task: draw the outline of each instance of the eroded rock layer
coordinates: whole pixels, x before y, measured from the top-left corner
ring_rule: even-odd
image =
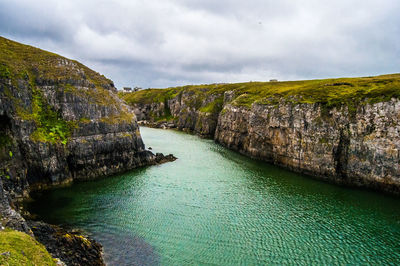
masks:
[[[301,104],[297,105],[281,104],[277,106],[265,105],[253,105],[250,110],[227,104],[219,117],[218,124],[214,137],[216,141],[229,148],[258,159],[264,160],[283,167],[340,184],[363,186],[398,194],[400,186],[399,152],[400,148],[399,128],[400,100],[394,99],[387,102],[368,104],[359,107],[355,113],[350,113],[346,107],[333,109],[325,113],[319,104]]]
[[[334,183],[353,186],[366,187],[394,194],[400,194],[400,171],[399,167],[400,153],[400,103],[399,99],[400,85],[400,75],[385,75],[387,76],[333,80],[263,83],[202,85],[156,90],[146,90],[120,96],[130,103],[142,124],[155,127],[176,128],[192,132],[199,135],[214,138],[216,142],[248,156],[269,162],[302,173]]]
[[[68,183],[76,179],[86,179],[113,174],[141,166],[153,164],[173,159],[173,156],[165,157],[161,154],[156,155],[145,149],[134,114],[118,97],[112,81],[76,61],[45,51],[0,37],[0,214],[2,225],[32,234],[31,229],[20,214],[18,199],[27,196],[30,191],[56,185]],[[94,249],[82,249],[78,259],[83,259],[93,251],[96,258],[96,265],[102,262],[100,245],[91,240],[84,243],[98,247]]]
[[[6,39],[1,39],[2,48],[12,55],[2,54],[1,61],[2,74],[0,78],[0,87],[1,153],[2,161],[0,169],[7,190],[16,196],[21,195],[29,188],[65,183],[75,179],[84,179],[112,174],[155,162],[155,156],[145,149],[136,120],[130,109],[118,97],[113,82],[75,61],[31,47],[16,43]],[[32,53],[36,54],[35,58],[30,57]]]

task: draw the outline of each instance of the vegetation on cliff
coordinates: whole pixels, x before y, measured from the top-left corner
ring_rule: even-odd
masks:
[[[0,265],[56,265],[55,261],[47,251],[44,246],[35,240],[30,236],[24,233],[8,229],[4,229],[6,230],[0,231]]]
[[[2,37],[0,35],[0,77],[10,78],[14,81],[28,76],[36,79],[56,81],[73,80],[83,79],[83,77],[99,87],[107,87],[113,82],[102,75],[90,69],[77,61],[68,59],[57,54],[46,51],[27,45],[22,44]]]
[[[183,92],[189,92],[193,93],[193,107],[200,103],[206,98],[211,95],[215,95],[216,102],[222,102],[224,92],[233,90],[234,94],[232,104],[238,106],[250,107],[253,103],[266,104],[276,104],[281,101],[296,103],[319,103],[329,108],[342,105],[346,105],[351,109],[362,103],[374,103],[400,97],[400,74],[392,74],[372,77],[328,79],[297,81],[271,82],[256,82],[225,84],[195,85],[163,89],[151,89],[130,93],[119,94],[125,101],[132,105],[137,104],[146,104],[162,102],[173,98]],[[210,103],[208,106],[202,106],[202,109],[207,112],[215,112],[220,110]]]
[[[133,118],[129,111],[121,105],[111,91],[115,89],[112,81],[74,60],[68,59],[59,55],[30,46],[22,44],[0,37],[0,95],[11,101],[17,116],[24,120],[35,121],[36,129],[31,135],[31,139],[35,141],[66,144],[74,129],[78,126],[80,121],[66,121],[55,107],[51,105],[45,92],[51,90],[58,94],[72,94],[91,104],[102,106],[115,106],[116,111],[109,117],[103,117],[100,122],[111,123],[131,122]],[[30,101],[27,101],[24,92],[28,89]]]

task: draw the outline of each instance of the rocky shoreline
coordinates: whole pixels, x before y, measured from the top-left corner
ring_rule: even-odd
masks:
[[[43,222],[33,221],[28,221],[28,225],[32,230],[34,236],[38,241],[44,245],[53,258],[57,258],[66,265],[91,265],[93,266],[98,265],[105,265],[103,258],[103,248],[99,243],[75,230],[71,231],[68,231],[58,226],[48,224]]]

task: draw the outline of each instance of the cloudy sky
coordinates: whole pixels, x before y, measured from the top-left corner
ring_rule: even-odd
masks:
[[[166,87],[175,85],[266,80],[273,78],[284,80],[350,76],[364,76],[400,72],[400,0],[258,0],[110,0],[0,0],[0,35],[21,42],[52,51],[81,62],[112,79],[117,86]]]

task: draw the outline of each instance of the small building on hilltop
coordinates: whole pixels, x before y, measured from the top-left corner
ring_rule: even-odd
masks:
[[[278,79],[270,79],[269,82],[278,82]]]
[[[130,87],[123,87],[124,92],[131,92],[132,90],[132,88]]]

